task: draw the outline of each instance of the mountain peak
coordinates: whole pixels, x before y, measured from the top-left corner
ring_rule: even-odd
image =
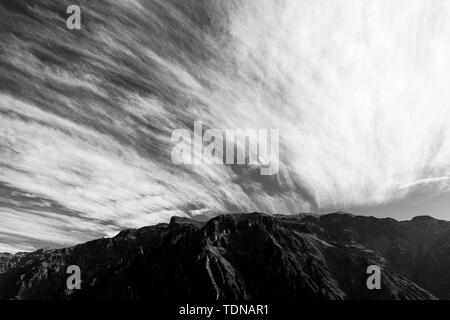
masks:
[[[432,221],[436,221],[438,220],[430,216],[426,215],[421,215],[419,216],[413,217],[411,220],[411,222],[419,222]]]

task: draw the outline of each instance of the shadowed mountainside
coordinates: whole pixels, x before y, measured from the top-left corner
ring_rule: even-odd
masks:
[[[196,301],[223,299],[260,299],[283,300],[312,299],[439,299],[450,299],[450,223],[424,216],[401,222],[391,219],[355,216],[344,213],[335,213],[322,216],[303,215],[287,216],[253,213],[218,216],[205,223],[174,216],[169,224],[161,224],[136,230],[125,230],[113,238],[100,239],[66,249],[43,249],[32,253],[12,255],[0,255],[0,299],[139,299]],[[66,289],[66,270],[69,265],[77,265],[81,268],[82,290],[71,290]],[[367,266],[376,264],[382,268],[382,290],[367,290]]]

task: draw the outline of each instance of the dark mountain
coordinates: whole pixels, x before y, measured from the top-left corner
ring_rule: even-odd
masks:
[[[115,237],[96,240],[67,249],[41,250],[26,254],[0,256],[0,299],[138,299],[194,301],[198,300],[237,299],[295,300],[300,299],[436,299],[450,299],[450,223],[427,217],[417,217],[410,221],[354,216],[343,212],[320,216],[305,215],[289,216],[270,216],[258,213],[217,216],[205,223],[183,218],[174,217],[169,224],[161,224],[136,230],[125,230]],[[81,267],[82,289],[73,291],[66,288],[67,268],[70,264]],[[367,290],[367,267],[371,265],[379,265],[382,271],[380,290]]]

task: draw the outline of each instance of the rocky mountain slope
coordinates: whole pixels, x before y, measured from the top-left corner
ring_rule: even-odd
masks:
[[[167,301],[186,301],[226,299],[230,300],[241,299],[291,300],[304,299],[450,299],[450,223],[427,217],[417,217],[410,221],[399,222],[393,219],[381,219],[338,213],[321,216],[300,215],[294,216],[270,216],[258,213],[219,216],[205,222],[173,217],[169,224],[162,224],[135,230],[125,230],[113,238],[104,238],[66,249],[39,250],[33,253],[0,256],[0,299],[147,299]],[[66,286],[68,265],[77,265],[81,268],[82,290],[68,290]],[[366,270],[369,265],[378,265],[382,269],[381,290],[368,290],[366,284],[368,276]]]

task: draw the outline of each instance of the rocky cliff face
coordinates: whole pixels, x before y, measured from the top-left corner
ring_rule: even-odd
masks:
[[[219,216],[205,223],[183,218],[172,218],[170,223],[134,230],[125,230],[113,238],[96,240],[67,249],[41,250],[28,254],[0,256],[0,299],[138,299],[194,301],[198,300],[239,299],[293,300],[304,299],[443,299],[450,299],[450,223],[427,217],[418,217],[410,221],[401,222],[391,219],[381,219],[338,213],[321,216],[275,216],[254,213]],[[66,286],[66,270],[69,265],[77,265],[81,268],[82,290],[68,290]],[[366,270],[369,265],[378,265],[382,268],[381,290],[368,290],[366,284],[367,277]]]
[[[20,259],[23,254],[24,253],[21,253],[14,255],[7,253],[0,253],[0,274],[5,272],[10,269],[13,268]]]

